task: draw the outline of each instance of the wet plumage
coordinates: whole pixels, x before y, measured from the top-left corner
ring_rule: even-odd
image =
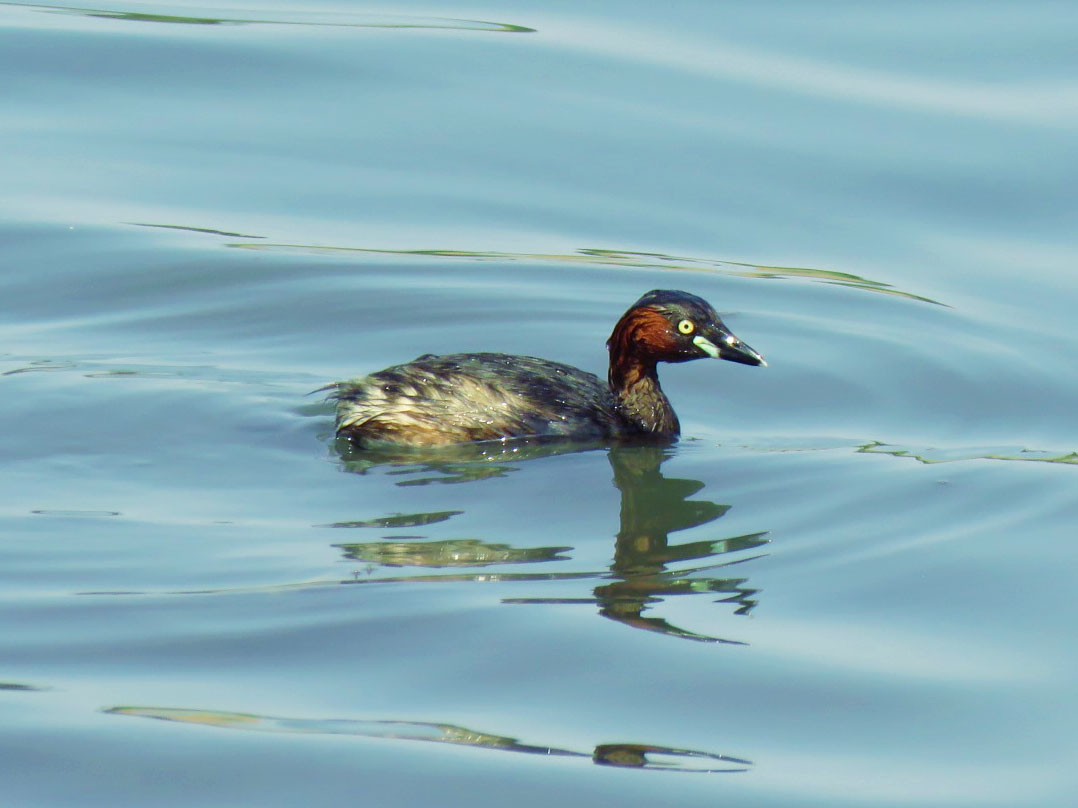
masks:
[[[383,444],[426,446],[487,440],[542,436],[581,439],[629,439],[636,437],[676,438],[680,431],[678,420],[657,379],[656,362],[681,362],[710,356],[752,365],[765,364],[761,356],[735,338],[712,307],[701,298],[681,291],[655,290],[644,295],[619,319],[608,342],[610,365],[606,384],[593,374],[564,364],[539,358],[495,353],[428,355],[360,378],[331,385],[337,405],[336,433],[362,445]]]

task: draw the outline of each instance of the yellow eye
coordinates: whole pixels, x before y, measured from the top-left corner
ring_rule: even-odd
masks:
[[[678,329],[680,333],[688,335],[692,333],[695,329],[695,325],[691,320],[683,319],[678,324]]]

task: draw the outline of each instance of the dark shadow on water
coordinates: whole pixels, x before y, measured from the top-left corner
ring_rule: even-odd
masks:
[[[742,555],[767,543],[766,532],[672,544],[669,534],[717,521],[731,506],[691,497],[704,489],[701,481],[664,477],[660,467],[676,451],[668,445],[612,446],[607,450],[615,487],[621,492],[620,518],[609,569],[567,573],[482,573],[483,581],[600,580],[587,597],[535,597],[503,598],[505,604],[593,604],[601,616],[630,627],[701,642],[742,643],[689,630],[647,613],[672,596],[703,595],[734,606],[734,614],[745,615],[756,605],[757,590],[747,585],[747,577],[725,575],[727,568],[759,557]],[[424,485],[436,482],[469,482],[521,470],[515,461],[592,450],[597,446],[563,442],[490,442],[423,450],[373,451],[353,448],[346,440],[336,444],[344,469],[364,475],[378,467],[383,473],[410,477],[397,485]],[[516,547],[507,542],[467,538],[426,541],[398,535],[378,541],[335,544],[348,559],[380,567],[464,568],[569,560],[570,546]],[[404,527],[458,515],[460,511],[431,514],[400,515],[329,525],[333,527]],[[427,575],[393,580],[446,581],[446,575]],[[481,576],[461,574],[451,580],[479,580]],[[354,583],[368,583],[357,571]],[[740,554],[730,561],[717,560],[731,554]]]
[[[398,720],[298,719],[219,711],[150,707],[118,706],[103,710],[107,714],[133,716],[219,728],[278,733],[336,735],[445,743],[489,750],[523,753],[552,757],[589,759],[596,764],[614,767],[700,773],[730,773],[747,771],[752,765],[751,761],[727,755],[702,751],[633,743],[600,743],[589,752],[525,744],[515,738],[495,735],[451,724]]]

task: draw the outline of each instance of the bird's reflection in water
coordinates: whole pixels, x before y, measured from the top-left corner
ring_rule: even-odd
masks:
[[[765,532],[671,544],[669,534],[707,524],[721,518],[731,506],[690,498],[705,486],[697,480],[664,477],[660,466],[675,453],[668,445],[613,446],[607,451],[615,485],[621,493],[620,520],[612,562],[607,570],[580,572],[445,574],[392,579],[397,580],[544,581],[587,579],[605,581],[593,587],[589,597],[533,597],[505,598],[503,602],[521,604],[595,603],[600,615],[631,627],[701,642],[742,643],[678,627],[664,618],[645,614],[669,597],[688,595],[716,596],[717,602],[732,604],[736,614],[747,614],[756,604],[757,590],[748,586],[746,578],[726,575],[728,567],[758,558],[760,554],[743,555],[767,543]],[[362,474],[376,466],[392,465],[388,474],[402,476],[401,486],[478,480],[519,470],[517,460],[598,449],[587,445],[543,442],[469,444],[446,449],[384,453],[352,450],[348,445],[338,446],[345,469]],[[509,543],[469,539],[412,541],[420,537],[394,536],[392,541],[336,544],[351,559],[385,567],[468,568],[567,560],[565,546],[518,548]],[[424,514],[335,523],[331,527],[362,527],[387,526],[387,518],[397,527],[422,525],[444,520]],[[736,553],[737,557],[721,562],[717,558]],[[443,518],[460,513],[451,510]]]
[[[339,458],[343,469],[353,473],[364,474],[371,470],[389,468],[388,475],[401,477],[396,483],[399,487],[462,483],[503,476],[518,470],[517,462],[545,457],[590,451],[606,446],[601,442],[585,442],[546,437],[537,437],[503,441],[483,441],[446,446],[412,447],[359,448],[346,438],[336,438],[332,448]]]
[[[621,579],[596,590],[596,595],[602,605],[601,614],[640,628],[699,639],[708,638],[676,629],[660,619],[642,617],[647,601],[667,595],[710,593],[722,595],[720,602],[736,604],[735,614],[746,614],[755,606],[757,590],[747,587],[745,577],[713,577],[710,573],[719,568],[742,563],[760,556],[741,557],[733,561],[674,572],[667,571],[668,564],[707,559],[722,555],[755,549],[768,542],[764,532],[721,539],[670,544],[668,537],[670,533],[706,524],[723,516],[731,507],[704,500],[687,499],[705,486],[701,481],[663,477],[659,466],[667,457],[656,447],[615,448],[609,454],[614,473],[614,483],[621,492],[620,528],[616,541],[612,574]]]
[[[746,586],[746,578],[717,576],[715,571],[760,557],[756,555],[689,568],[679,565],[760,547],[767,541],[763,532],[722,539],[670,544],[668,534],[715,521],[729,511],[729,506],[688,498],[705,487],[701,481],[663,477],[659,466],[672,455],[670,449],[657,446],[618,446],[611,448],[608,456],[613,469],[615,485],[621,493],[620,525],[610,571],[604,575],[611,582],[594,587],[593,593],[600,615],[636,628],[699,641],[734,642],[677,627],[661,617],[644,616],[646,609],[670,596],[693,594],[718,594],[720,602],[736,604],[736,614],[747,614],[756,604],[756,590]],[[511,602],[567,602],[554,599],[516,599]]]

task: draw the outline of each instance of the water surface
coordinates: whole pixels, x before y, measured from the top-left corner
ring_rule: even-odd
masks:
[[[176,3],[0,4],[0,65],[6,70],[0,209],[0,382],[3,386],[0,691],[3,801],[29,805],[308,805],[360,799],[369,805],[473,804],[478,792],[530,805],[1067,806],[1074,789],[1073,593],[1077,384],[1074,271],[1075,11],[1063,4],[860,7],[817,0],[806,4],[685,3],[659,13],[649,4],[498,3],[461,6],[254,3],[238,9]],[[685,434],[673,448],[494,446],[410,459],[351,451],[332,440],[332,414],[312,389],[430,352],[493,350],[545,356],[603,374],[608,330],[630,301],[654,287],[686,289],[711,300],[769,368],[696,361],[661,371]]]

